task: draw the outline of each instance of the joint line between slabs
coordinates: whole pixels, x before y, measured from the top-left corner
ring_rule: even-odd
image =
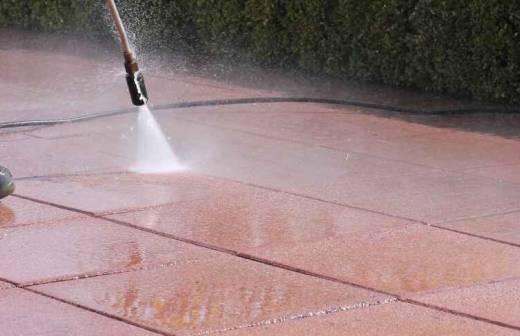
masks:
[[[208,330],[192,335],[197,336],[216,334],[245,329],[266,326],[281,324],[287,321],[300,321],[305,319],[323,316],[360,309],[367,309],[376,306],[391,304],[398,301],[397,298],[388,298],[371,302],[362,302],[349,305],[331,307],[320,310],[309,311],[304,313],[287,315],[276,318],[254,322],[248,324],[240,325],[219,329]]]
[[[516,331],[520,331],[520,326],[517,326],[502,322],[462,312],[438,306],[425,303],[411,299],[400,298],[399,301],[405,303],[430,309],[445,313],[477,321],[498,326]]]
[[[502,244],[514,247],[520,248],[520,244],[493,238],[467,232],[445,227],[438,225],[430,225],[426,224],[426,225],[431,227],[437,229],[449,232],[451,232],[480,239],[493,242]]]
[[[483,219],[487,218],[491,218],[501,216],[520,213],[520,208],[516,208],[512,209],[503,211],[479,215],[460,218],[454,219],[453,220],[441,221],[433,223],[432,224],[438,225],[445,224],[449,224],[467,221],[471,221]]]
[[[206,263],[215,260],[214,256],[209,258],[177,261],[146,265],[139,267],[125,269],[107,270],[109,271],[98,272],[84,273],[66,276],[47,279],[32,281],[34,282],[22,283],[17,287],[25,288],[43,285],[88,279],[99,277],[144,271],[149,271],[166,268],[173,267],[180,265],[192,265],[198,263]]]

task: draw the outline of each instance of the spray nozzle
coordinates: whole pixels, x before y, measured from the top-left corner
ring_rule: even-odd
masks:
[[[137,106],[141,106],[146,104],[148,100],[148,96],[146,88],[144,81],[144,77],[139,69],[135,56],[131,53],[125,53],[125,67],[127,74],[126,78],[132,103]]]

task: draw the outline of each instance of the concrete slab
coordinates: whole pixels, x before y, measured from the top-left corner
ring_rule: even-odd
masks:
[[[412,137],[437,132],[445,132],[445,129],[413,124],[403,121],[385,118],[369,114],[369,110],[353,107],[333,105],[290,103],[268,103],[264,104],[225,106],[201,107],[177,110],[174,114],[175,118],[226,128],[230,128],[278,138],[304,142],[313,145],[321,145],[335,148],[339,150],[349,150],[349,143],[359,141],[388,141],[405,137]]]
[[[121,150],[119,141],[105,136],[92,136],[88,137],[76,137],[46,140],[31,138],[9,143],[0,143],[0,153],[3,165],[8,166],[16,178],[22,178],[38,176],[101,172],[112,171],[120,171],[127,167],[130,159],[125,156],[125,152]]]
[[[520,279],[509,280],[464,288],[446,292],[438,292],[416,297],[414,299],[424,303],[469,314],[478,317],[499,322],[516,327],[520,333],[520,307],[517,302],[520,302]]]
[[[512,164],[508,165],[502,165],[487,167],[475,168],[463,170],[464,173],[488,177],[496,179],[505,183],[512,183],[520,185],[520,177],[518,172],[520,171],[520,165],[516,164]]]
[[[520,142],[502,138],[498,136],[474,133],[457,130],[445,130],[441,132],[432,132],[418,136],[398,138],[387,141],[374,141],[363,136],[358,142],[354,141],[346,146],[353,150],[390,159],[397,159],[409,163],[425,165],[431,167],[453,171],[471,168],[507,164],[520,163],[520,157],[518,153]],[[474,146],[477,142],[480,146]]]
[[[515,140],[503,138],[499,136],[454,130],[450,130],[447,132],[429,134],[401,143],[401,147],[394,151],[383,149],[387,154],[394,155],[408,162],[422,163],[431,166],[451,170],[456,170],[497,165],[520,163],[520,142]],[[478,146],[474,145],[478,142]]]
[[[62,283],[37,286],[34,289],[143,325],[149,326],[176,335],[192,335],[232,326],[253,323],[275,318],[319,310],[324,308],[355,305],[363,302],[368,303],[386,299],[388,297],[352,287],[310,277],[233,257],[228,257],[191,265],[181,265],[159,270],[142,271]]]
[[[0,299],[0,329],[4,335],[37,336],[51,335],[60,336],[73,335],[84,336],[89,335],[124,336],[128,335],[149,336],[156,334],[113,319],[108,318],[70,305],[19,289],[9,289],[1,292]]]
[[[180,118],[218,127],[226,127],[283,139],[306,142],[312,145],[318,145],[343,151],[351,151],[374,155],[379,157],[453,171],[462,169],[520,163],[520,142],[514,139],[508,139],[488,134],[480,134],[416,124],[375,114],[369,115],[370,111],[352,107],[329,107],[322,105],[284,104],[259,104],[255,106],[240,106],[187,109],[175,114]],[[473,146],[478,142],[480,146]]]
[[[490,214],[520,209],[520,187],[485,178],[454,173],[358,154],[308,146],[303,144],[272,139],[230,130],[214,129],[191,123],[173,121],[164,115],[158,117],[167,135],[171,137],[181,157],[193,173],[213,175],[322,199],[432,223]],[[26,189],[21,194],[34,197],[39,192]],[[85,157],[96,163],[96,158],[85,153]],[[24,166],[31,166],[27,161]]]
[[[194,171],[323,199],[432,223],[481,215],[520,208],[520,187],[485,178],[449,172],[361,154],[333,150],[236,131],[202,126],[196,123],[183,123],[158,114],[161,124],[186,160]]]
[[[164,267],[177,263],[193,264],[200,260],[216,258],[217,254],[212,251],[121,226],[101,220],[91,219],[66,220],[56,224],[34,225],[0,230],[1,239],[0,250],[0,277],[23,285],[89,276],[93,276],[128,271],[150,267]]]
[[[122,213],[108,216],[108,217],[146,228],[242,252],[255,248],[266,248],[283,246],[285,244],[304,243],[331,238],[337,238],[361,234],[367,230],[387,230],[415,224],[397,218],[332,204],[311,199],[235,183],[223,181],[219,184],[207,184],[208,192],[212,196],[202,200],[188,201],[141,210]]]
[[[296,243],[249,250],[250,254],[272,261],[374,288],[404,295],[433,289],[461,287],[482,282],[520,276],[520,266],[518,262],[520,255],[520,249],[513,247],[423,226],[408,226],[391,230],[374,230],[368,229],[359,234],[307,243]]]
[[[10,197],[0,201],[0,228],[19,226],[49,222],[53,223],[61,220],[73,218],[82,216],[81,214],[34,202],[14,197]]]
[[[233,330],[223,333],[223,335],[230,336],[248,335],[252,336],[271,335],[282,335],[286,336],[309,335],[319,336],[323,335],[338,336],[343,335],[384,336],[414,336],[418,335],[425,336],[450,335],[518,335],[517,331],[508,329],[478,321],[455,316],[437,311],[401,303],[396,303],[332,314],[322,317],[314,317],[270,325]]]
[[[226,192],[224,183],[213,178],[197,176],[190,173],[141,175],[137,174],[123,174],[116,174],[73,176],[20,181],[17,185],[17,194],[33,197],[99,215],[140,209],[172,203],[199,200],[217,196]]]

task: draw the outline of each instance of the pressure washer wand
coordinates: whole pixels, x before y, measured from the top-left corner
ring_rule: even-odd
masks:
[[[131,49],[129,44],[127,35],[125,30],[114,0],[107,0],[107,4],[114,22],[118,31],[124,56],[124,65],[127,73],[126,78],[132,103],[137,106],[145,105],[148,100],[148,96],[143,75],[139,69],[135,54]]]

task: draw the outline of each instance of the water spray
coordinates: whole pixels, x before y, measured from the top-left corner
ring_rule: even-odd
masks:
[[[107,4],[120,37],[121,45],[124,57],[124,65],[127,73],[126,78],[132,103],[140,108],[137,121],[137,144],[136,161],[131,170],[135,172],[144,173],[161,173],[179,171],[183,169],[164,134],[147,105],[148,97],[143,76],[139,69],[135,54],[129,45],[128,38],[114,0],[107,0]]]
[[[114,0],[107,0],[107,5],[111,14],[119,35],[124,57],[124,64],[127,75],[126,74],[126,79],[132,103],[137,106],[141,106],[146,104],[148,100],[148,96],[142,72],[139,69],[135,53],[131,48],[129,44],[127,35]]]

